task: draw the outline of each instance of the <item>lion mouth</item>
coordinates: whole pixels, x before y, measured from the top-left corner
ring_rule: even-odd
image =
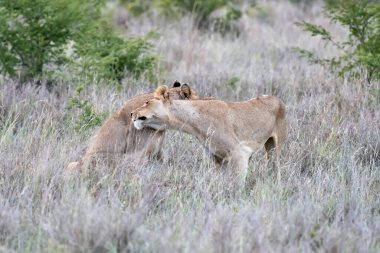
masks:
[[[156,130],[164,130],[166,127],[166,125],[161,123],[160,120],[157,120],[157,117],[153,116],[152,118],[148,118],[145,116],[140,116],[133,120],[134,127],[139,130],[143,129],[144,128],[150,128]]]
[[[150,123],[145,125],[153,129],[158,130],[165,130],[165,126],[164,126],[160,124],[154,123]]]
[[[139,130],[143,129],[144,128],[143,121],[141,120],[135,120],[133,123],[135,128]]]

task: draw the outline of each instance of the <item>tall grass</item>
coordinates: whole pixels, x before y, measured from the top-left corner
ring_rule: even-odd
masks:
[[[167,23],[157,17],[140,21],[141,27],[129,29],[129,33],[147,31],[159,25],[158,29],[161,35],[155,42],[157,52],[163,60],[162,64],[166,72],[159,77],[162,84],[177,79],[187,82],[201,93],[208,94],[227,100],[243,100],[261,94],[273,94],[283,99],[287,105],[288,138],[281,157],[282,182],[278,182],[265,165],[262,151],[257,152],[252,158],[246,192],[237,198],[229,198],[225,191],[223,177],[193,137],[177,132],[168,132],[164,146],[164,161],[140,166],[134,163],[133,155],[124,157],[113,167],[98,165],[88,176],[63,177],[65,165],[80,156],[94,130],[79,133],[74,130],[75,114],[65,109],[67,98],[76,92],[64,83],[58,83],[50,93],[43,88],[28,87],[18,90],[14,82],[2,79],[0,85],[0,252],[380,252],[380,87],[378,82],[366,87],[363,80],[340,80],[323,67],[309,65],[292,53],[291,47],[300,46],[331,55],[335,53],[296,28],[293,23],[301,18],[333,27],[320,15],[321,9],[319,5],[312,6],[306,13],[287,2],[258,2],[270,10],[271,16],[264,20],[246,16],[240,21],[241,35],[238,39],[204,33],[192,28],[189,17],[184,17],[177,23]],[[120,92],[108,87],[88,87],[85,91],[89,100],[99,112],[115,111],[127,98],[157,86],[143,82],[140,87],[128,86]],[[337,27],[336,34],[344,33]]]

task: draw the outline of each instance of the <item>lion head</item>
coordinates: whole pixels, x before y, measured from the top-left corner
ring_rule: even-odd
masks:
[[[188,84],[182,84],[176,80],[173,84],[171,89],[170,87],[169,89],[166,85],[159,86],[156,90],[154,94],[155,97],[158,92],[159,92],[158,89],[163,89],[160,87],[166,87],[165,91],[167,96],[171,98],[169,99],[176,100],[190,100],[199,99],[199,97],[196,91],[191,88]]]
[[[165,85],[162,85],[157,88],[154,93],[154,98],[146,101],[145,104],[131,113],[132,120],[134,125],[137,129],[141,129],[145,127],[152,128],[158,130],[164,130],[166,127],[165,122],[168,118],[169,113],[167,104],[170,104],[173,94],[169,92],[169,88]],[[180,88],[180,96],[191,97],[193,92],[193,91],[187,84],[183,84]]]

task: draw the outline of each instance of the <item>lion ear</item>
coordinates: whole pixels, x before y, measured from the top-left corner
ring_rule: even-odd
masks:
[[[177,80],[175,80],[173,84],[174,89],[176,87],[180,87],[181,85],[181,83]]]
[[[165,85],[161,85],[163,86],[160,86],[156,89],[154,93],[154,97],[157,99],[164,100],[162,101],[167,100],[169,99],[169,88]]]
[[[184,99],[194,99],[198,98],[198,96],[194,90],[190,88],[191,87],[187,84],[183,84],[181,87],[180,96]]]

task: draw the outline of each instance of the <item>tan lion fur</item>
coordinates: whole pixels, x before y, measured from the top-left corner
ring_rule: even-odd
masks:
[[[66,168],[73,169],[86,168],[93,164],[99,160],[104,161],[108,163],[120,157],[120,154],[140,152],[141,159],[154,157],[160,159],[160,153],[162,142],[164,138],[165,132],[147,128],[141,131],[137,131],[133,126],[131,119],[131,112],[142,105],[148,100],[154,98],[153,93],[149,93],[136,96],[126,101],[121,108],[110,116],[97,131],[95,135],[92,137],[83,157],[80,161],[70,163]],[[171,99],[197,99],[199,98],[196,92],[186,84],[181,85],[176,81],[172,88],[165,90]]]
[[[143,106],[135,110],[132,114],[132,119],[136,128],[143,130],[147,127],[154,128],[159,130],[174,129],[188,133],[196,137],[212,155],[216,162],[224,167],[227,167],[229,172],[237,181],[239,188],[244,184],[246,176],[249,160],[252,153],[262,147],[264,147],[271,162],[276,165],[281,146],[286,138],[285,105],[281,100],[273,96],[260,96],[244,102],[227,102],[219,100],[191,100],[187,101],[173,100],[166,86],[161,86],[156,89],[155,98],[150,100]]]

